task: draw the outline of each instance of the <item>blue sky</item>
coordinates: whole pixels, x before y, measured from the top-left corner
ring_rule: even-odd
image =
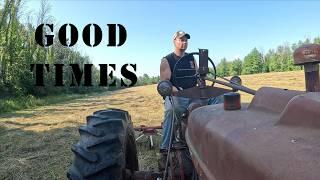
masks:
[[[84,0],[76,1],[57,0],[48,2],[51,6],[51,14],[55,19],[54,25],[61,25],[67,23],[73,23],[81,33],[84,26],[90,23],[97,23],[103,30],[103,39],[98,47],[87,47],[79,38],[78,47],[82,53],[89,56],[94,64],[107,63],[115,63],[119,72],[122,65],[128,63],[137,64],[136,75],[148,74],[154,76],[159,75],[159,66],[161,58],[173,51],[172,37],[174,32],[181,29],[187,32],[191,35],[188,52],[194,52],[201,48],[209,49],[209,55],[217,64],[223,56],[230,60],[238,57],[242,58],[255,47],[266,53],[269,49],[285,43],[293,43],[308,37],[313,38],[320,35],[320,10],[320,2],[314,1],[225,1],[123,1],[88,1]],[[107,24],[115,23],[124,25],[127,31],[127,40],[123,46],[114,48],[107,47]],[[35,13],[40,8],[40,1],[28,1],[25,7]]]

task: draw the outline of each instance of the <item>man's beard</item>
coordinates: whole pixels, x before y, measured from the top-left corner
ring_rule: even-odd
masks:
[[[182,45],[180,49],[182,50],[186,50],[187,48],[187,46],[186,45]]]

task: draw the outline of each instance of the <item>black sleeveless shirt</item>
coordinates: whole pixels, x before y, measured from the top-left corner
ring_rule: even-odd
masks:
[[[167,60],[169,64],[171,70],[171,74],[170,81],[173,85],[179,89],[181,89],[178,87],[185,89],[193,87],[197,85],[197,78],[192,75],[195,75],[196,71],[195,66],[195,61],[193,56],[188,56],[188,60],[184,60],[177,65],[175,72],[174,71],[174,67],[178,61],[181,57],[180,57],[173,53],[171,53],[165,57]],[[185,76],[192,76],[194,77],[183,77]],[[174,74],[172,73],[175,73],[175,81],[174,78]]]

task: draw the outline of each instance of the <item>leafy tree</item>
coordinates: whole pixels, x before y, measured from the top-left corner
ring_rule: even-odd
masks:
[[[236,60],[232,61],[231,66],[231,71],[230,75],[241,75],[242,69],[242,61],[238,58],[239,59],[234,59]]]
[[[261,53],[255,48],[246,56],[245,56],[242,70],[242,74],[248,74],[261,73],[263,68],[262,59],[263,58]]]
[[[225,77],[223,76],[228,76],[229,74],[229,66],[227,61],[226,58],[223,58],[220,62],[217,67],[217,75],[220,76]]]
[[[313,43],[318,44],[320,44],[320,37],[316,37],[315,39],[314,37]]]

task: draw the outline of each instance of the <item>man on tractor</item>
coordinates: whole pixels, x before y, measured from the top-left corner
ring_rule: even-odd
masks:
[[[198,69],[198,66],[193,56],[189,56],[188,59],[183,61],[184,62],[179,62],[179,69],[183,69],[180,71],[174,71],[175,66],[179,59],[186,55],[186,50],[188,46],[188,40],[190,39],[190,35],[183,31],[178,31],[174,34],[173,39],[174,47],[175,47],[174,51],[163,58],[160,65],[160,81],[168,80],[173,84],[172,91],[172,99],[174,106],[174,110],[168,96],[164,99],[164,111],[163,132],[163,136],[162,143],[160,146],[160,154],[165,155],[169,147],[171,124],[173,120],[173,113],[175,112],[178,118],[183,112],[186,111],[191,102],[191,99],[184,97],[180,97],[174,96],[181,90],[191,88],[198,84],[203,83],[195,75]],[[208,104],[214,104],[223,103],[223,96],[209,99]],[[183,78],[174,78],[179,76]]]

